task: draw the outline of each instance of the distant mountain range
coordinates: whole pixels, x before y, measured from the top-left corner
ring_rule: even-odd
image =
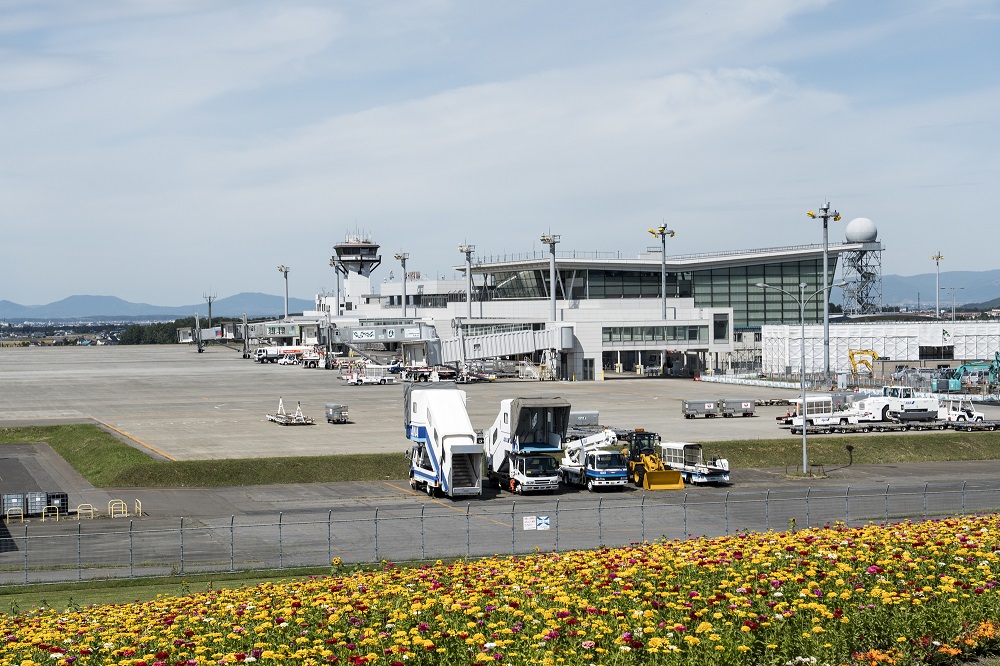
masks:
[[[202,317],[207,317],[208,307],[207,302],[178,306],[160,306],[143,303],[134,303],[112,296],[75,295],[46,305],[23,305],[0,299],[0,318],[9,322],[70,320],[77,321],[107,321],[170,320],[192,316],[196,313]],[[251,318],[284,315],[284,297],[260,293],[243,293],[215,300],[212,305],[212,317],[239,318],[244,313]],[[315,303],[310,300],[289,297],[289,313],[297,313],[315,309]]]
[[[169,320],[191,316],[196,313],[207,318],[208,310],[206,302],[173,307],[129,302],[113,296],[98,296],[76,295],[50,304],[26,306],[0,299],[0,318],[11,322],[61,320],[98,321],[147,320]],[[956,307],[972,303],[981,308],[996,307],[1000,298],[1000,270],[986,271],[947,271],[940,274],[940,292],[938,300],[943,311],[951,308],[953,287]],[[908,277],[893,275],[883,275],[882,303],[889,306],[932,308],[935,301],[935,272]],[[213,317],[241,317],[244,312],[251,318],[283,315],[284,311],[284,296],[245,292],[236,295],[215,300],[212,309]],[[314,301],[289,297],[289,312],[298,313],[315,308]],[[840,303],[839,290],[834,290],[833,302]]]

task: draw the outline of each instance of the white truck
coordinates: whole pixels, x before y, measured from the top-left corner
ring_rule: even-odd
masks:
[[[559,467],[555,456],[562,456],[562,447],[566,435],[571,407],[569,402],[561,398],[516,398],[502,401],[500,411],[493,425],[485,433],[485,449],[488,478],[499,487],[518,494],[557,490],[559,486]]]
[[[661,458],[666,469],[679,471],[685,483],[699,484],[712,483],[728,483],[730,479],[730,470],[728,460],[723,458],[714,458],[706,462],[701,444],[680,442],[661,442]]]
[[[370,365],[366,367],[352,372],[345,377],[348,384],[357,386],[373,384],[383,385],[395,383],[395,378],[387,366],[378,366]]]
[[[935,397],[918,397],[913,387],[901,386],[884,386],[880,395],[866,397],[857,403],[860,411],[866,413],[869,417],[877,415],[873,420],[888,421],[892,420],[911,421],[930,421],[938,418],[940,406],[939,400]]]
[[[411,488],[424,491],[430,496],[443,495],[454,498],[482,495],[482,468],[483,446],[471,424],[466,409],[466,392],[456,388],[453,383],[407,384],[404,393],[404,424],[406,436],[413,443],[406,455],[410,462],[409,481]]]
[[[628,478],[627,461],[621,451],[608,449],[617,443],[616,433],[608,428],[591,435],[564,443],[564,454],[559,469],[559,479],[566,484],[585,486],[590,493],[605,488],[625,489]]]

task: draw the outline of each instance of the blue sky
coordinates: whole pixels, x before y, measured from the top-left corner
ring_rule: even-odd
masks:
[[[197,302],[209,289],[223,297],[241,291],[284,292],[277,264],[288,264],[291,295],[308,298],[335,285],[328,257],[349,231],[366,230],[382,245],[384,261],[375,278],[400,272],[392,253],[409,252],[408,269],[449,278],[463,258],[456,247],[466,240],[483,256],[541,249],[538,236],[549,230],[562,236],[561,250],[617,250],[632,255],[656,243],[645,231],[664,219],[677,233],[668,245],[668,255],[820,242],[821,226],[804,215],[828,199],[845,219],[832,225],[831,240],[841,240],[845,223],[858,216],[874,219],[885,247],[883,273],[907,275],[934,272],[933,253],[942,251],[941,271],[997,269],[994,227],[1000,159],[1000,72],[997,41],[1000,2],[979,0],[786,0],[601,3],[582,1],[472,3],[437,0],[395,2],[7,1],[0,5],[0,277],[0,298],[33,305],[85,292],[165,305]]]

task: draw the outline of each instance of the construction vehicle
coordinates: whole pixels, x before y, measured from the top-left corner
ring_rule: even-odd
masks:
[[[701,415],[707,418],[717,417],[720,413],[717,401],[709,400],[683,400],[681,405],[683,417],[690,419]]]
[[[559,466],[555,456],[562,456],[571,407],[569,402],[561,398],[517,398],[502,400],[500,411],[493,425],[484,434],[488,478],[499,487],[518,494],[529,492],[554,491],[559,488]]]
[[[995,352],[994,361],[978,361],[961,365],[956,368],[946,376],[932,380],[932,390],[941,393],[953,393],[962,392],[969,393],[988,392],[1000,382],[1000,352]]]
[[[559,476],[562,483],[583,486],[591,492],[604,488],[615,488],[620,490],[625,487],[628,478],[627,461],[620,451],[607,448],[615,445],[617,441],[616,433],[610,429],[603,429],[598,432],[582,438],[564,442],[564,455],[559,468]]]
[[[626,458],[629,477],[635,484],[649,490],[684,489],[684,483],[681,473],[676,470],[668,470],[656,450],[660,440],[659,434],[639,429],[618,434],[620,438],[628,442],[628,447],[621,450]]]
[[[660,443],[662,461],[667,469],[679,471],[685,483],[699,484],[710,483],[728,483],[730,479],[730,470],[728,460],[723,458],[714,457],[707,462],[701,444],[680,442],[660,442]]]
[[[315,421],[310,417],[304,415],[301,408],[301,404],[297,403],[296,411],[292,414],[288,414],[283,407],[283,400],[279,396],[279,405],[276,414],[266,414],[267,420],[282,425],[314,425]]]
[[[869,375],[875,375],[872,362],[880,359],[879,355],[876,351],[868,349],[866,350],[860,350],[848,349],[848,355],[852,370],[852,374],[856,376],[859,374],[859,366],[866,367]]]
[[[404,391],[404,424],[406,436],[413,444],[405,456],[410,461],[409,484],[415,490],[422,490],[432,497],[442,495],[452,498],[482,495],[482,466],[483,446],[471,424],[466,409],[466,393],[451,383],[408,384]]]

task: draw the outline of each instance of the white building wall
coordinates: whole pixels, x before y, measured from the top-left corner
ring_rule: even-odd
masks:
[[[851,372],[848,350],[875,350],[884,360],[915,361],[920,358],[920,347],[940,347],[953,346],[955,360],[992,359],[1000,349],[1000,321],[978,322],[943,322],[830,324],[830,363],[832,372]],[[768,325],[762,328],[763,372],[782,373],[789,369],[794,373],[800,372],[800,326]],[[814,373],[823,371],[823,326],[817,324],[805,326],[806,373]]]

